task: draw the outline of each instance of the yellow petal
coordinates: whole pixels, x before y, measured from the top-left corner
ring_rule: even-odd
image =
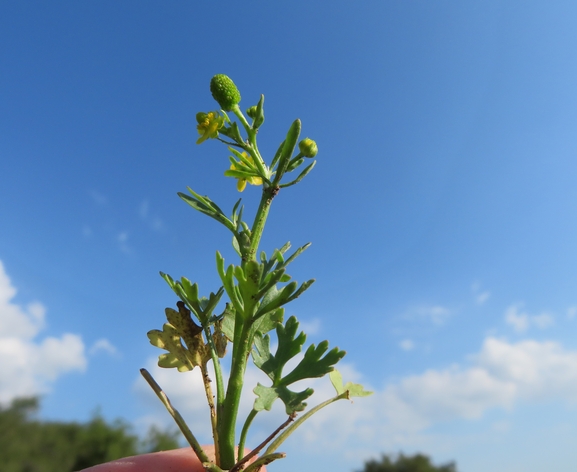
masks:
[[[243,192],[246,187],[247,180],[245,179],[238,179],[237,185],[237,189],[239,192]]]

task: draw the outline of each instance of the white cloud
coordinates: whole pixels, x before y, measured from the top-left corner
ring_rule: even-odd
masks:
[[[577,306],[572,306],[567,309],[567,318],[570,319],[574,319],[577,314]]]
[[[59,338],[49,337],[39,340],[35,339],[45,326],[45,307],[38,302],[32,303],[25,308],[11,302],[16,292],[0,260],[0,403],[6,403],[18,396],[28,396],[48,392],[52,383],[60,376],[70,371],[84,371],[86,367],[83,342],[80,337],[74,334],[66,333]]]
[[[112,356],[116,356],[118,352],[115,346],[110,343],[110,341],[104,338],[101,338],[94,342],[94,343],[89,350],[89,354],[94,355],[100,352],[104,352]]]
[[[513,327],[516,332],[521,333],[525,332],[532,326],[542,329],[546,328],[554,324],[554,317],[548,313],[542,313],[538,315],[529,315],[528,313],[520,312],[520,305],[510,305],[505,312],[505,322]]]
[[[299,321],[299,331],[303,331],[308,335],[312,335],[320,333],[321,324],[321,320],[319,318],[315,318],[311,320]]]
[[[307,421],[307,425],[292,438],[293,450],[314,455],[320,449],[325,454],[338,456],[340,461],[358,464],[359,457],[368,457],[380,451],[436,449],[444,439],[429,429],[439,423],[454,421],[476,421],[492,410],[499,409],[507,411],[519,406],[551,401],[562,401],[572,404],[577,403],[577,351],[567,351],[555,342],[538,342],[530,340],[513,343],[488,336],[479,352],[471,356],[465,365],[455,365],[440,369],[429,369],[419,374],[407,376],[387,384],[370,397],[355,399],[354,404],[342,401],[328,407]],[[492,424],[491,430],[502,435],[511,427],[505,418]],[[359,376],[349,365],[343,379],[356,381]],[[330,385],[318,397],[331,395]]]
[[[407,351],[411,351],[415,346],[413,341],[409,339],[403,339],[399,344],[399,346],[402,350]]]

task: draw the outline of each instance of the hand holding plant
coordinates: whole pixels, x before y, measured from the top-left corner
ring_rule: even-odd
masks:
[[[168,398],[145,368],[141,372],[173,417],[205,468],[213,472],[238,471],[256,472],[264,465],[285,456],[277,451],[281,444],[310,416],[336,400],[369,395],[359,384],[343,383],[340,374],[333,366],[346,354],[337,348],[330,349],[327,341],[307,347],[299,363],[288,373],[284,367],[302,351],[306,338],[294,316],[284,321],[285,305],[296,299],[313,284],[314,279],[299,284],[288,275],[287,268],[310,244],[304,245],[289,255],[290,242],[268,255],[263,251],[259,253],[259,246],[272,202],[281,190],[299,183],[315,166],[318,149],[315,142],[308,138],[300,140],[301,123],[298,119],[293,122],[273,158],[268,162],[262,157],[257,144],[257,133],[264,122],[264,96],[244,114],[239,107],[241,96],[233,81],[225,75],[216,75],[211,79],[210,89],[221,110],[197,114],[198,145],[212,138],[228,145],[230,168],[224,172],[225,176],[237,179],[237,188],[241,193],[248,184],[262,187],[261,199],[252,225],[244,221],[241,200],[237,200],[229,217],[207,196],[202,196],[189,188],[189,194],[179,193],[180,197],[193,208],[216,220],[231,233],[233,246],[239,257],[239,263],[227,265],[220,252],[216,253],[216,265],[222,286],[205,297],[201,297],[198,285],[183,277],[178,281],[166,274],[161,275],[179,298],[176,309],[166,308],[167,321],[161,330],[152,330],[147,334],[151,343],[167,352],[159,356],[159,366],[186,372],[198,367],[202,373],[214,440],[215,461],[211,461]],[[270,411],[274,402],[279,399],[284,404],[287,419],[247,455],[244,448],[248,432],[257,415],[264,410]],[[253,390],[256,396],[252,410],[244,420],[240,436],[236,437],[239,407],[247,364],[250,358],[270,379],[269,385],[258,384]],[[322,377],[327,374],[336,390],[335,396],[308,410],[306,401],[313,393],[311,387],[301,391],[293,391],[293,384],[302,380]],[[229,342],[232,346],[229,375],[226,381],[221,364]],[[213,363],[215,392],[208,370],[209,361]],[[277,336],[276,350],[271,353],[271,332]],[[221,300],[225,294],[228,301],[222,306]],[[232,122],[227,112],[237,119]]]

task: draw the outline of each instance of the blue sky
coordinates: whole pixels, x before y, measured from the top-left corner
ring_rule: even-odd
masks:
[[[232,76],[241,91],[243,109],[265,94],[266,121],[259,134],[260,149],[270,158],[295,117],[303,121],[303,134],[318,141],[318,166],[300,185],[282,191],[275,201],[262,246],[268,252],[290,240],[296,247],[310,241],[312,246],[291,268],[297,281],[315,277],[318,282],[288,310],[306,325],[312,343],[325,339],[348,351],[342,371],[376,391],[374,397],[336,406],[285,446],[290,456],[271,469],[281,472],[312,465],[350,471],[383,452],[425,452],[439,462],[455,459],[461,472],[566,470],[577,458],[572,439],[577,433],[577,249],[577,87],[575,2],[502,1],[470,2],[429,1],[346,2],[232,2],[2,2],[0,16],[0,402],[25,394],[42,394],[44,418],[85,421],[98,406],[107,418],[124,417],[143,431],[149,423],[171,424],[138,375],[138,368],[153,365],[156,352],[144,333],[163,324],[163,309],[176,301],[157,271],[196,280],[205,291],[219,288],[213,258],[217,248],[232,260],[229,237],[212,221],[193,211],[175,195],[190,186],[229,209],[239,196],[233,181],[222,176],[228,165],[226,148],[213,141],[196,147],[195,113],[216,109],[207,85],[216,72]],[[198,421],[195,377],[155,371],[161,384],[193,425]],[[258,204],[259,189],[249,187],[242,195],[248,213]],[[316,385],[319,401],[331,388],[323,382]],[[276,411],[268,422],[276,426],[281,415]],[[251,405],[250,390],[243,405]]]

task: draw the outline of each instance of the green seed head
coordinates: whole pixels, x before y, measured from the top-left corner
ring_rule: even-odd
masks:
[[[229,112],[233,107],[239,103],[241,99],[240,93],[233,81],[227,76],[223,74],[217,74],[211,79],[210,88],[213,98],[217,101],[222,109]]]

